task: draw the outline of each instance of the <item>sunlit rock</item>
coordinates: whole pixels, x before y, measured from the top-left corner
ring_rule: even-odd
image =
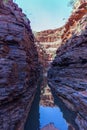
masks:
[[[57,96],[61,98],[68,108],[76,112],[77,113],[76,122],[78,124],[79,130],[86,130],[87,126],[87,85],[87,79],[86,81],[87,73],[87,5],[86,1],[85,1],[81,3],[72,14],[69,19],[65,26],[65,30],[62,36],[62,41],[60,47],[59,46],[57,52],[56,56],[53,61],[48,73],[48,83],[56,92]]]

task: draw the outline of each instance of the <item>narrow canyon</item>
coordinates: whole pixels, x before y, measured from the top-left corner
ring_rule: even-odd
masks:
[[[27,17],[23,12],[13,0],[2,0],[0,3],[0,130],[87,130],[87,0],[77,0],[74,5],[71,15],[64,26],[56,29],[51,29],[38,32],[33,32],[31,28],[29,19]],[[63,113],[63,117],[67,123],[66,128],[59,126],[61,127],[56,128],[54,124],[50,122],[41,128],[39,122],[40,115],[40,111],[45,111],[45,108],[50,110],[51,112],[56,111],[60,113],[60,109]],[[32,117],[36,119],[34,123]],[[27,126],[31,125],[31,127]]]

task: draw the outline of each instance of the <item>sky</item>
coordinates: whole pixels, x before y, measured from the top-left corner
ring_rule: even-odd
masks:
[[[21,7],[23,11],[27,16],[31,22],[31,27],[33,31],[38,31],[50,29],[54,29],[62,26],[63,25],[64,25],[71,13],[71,9],[72,11],[71,7],[68,7],[68,2],[71,0],[14,0],[19,6],[20,7]]]

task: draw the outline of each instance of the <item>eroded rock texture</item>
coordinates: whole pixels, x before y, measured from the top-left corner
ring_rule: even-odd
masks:
[[[63,42],[66,42],[66,40],[71,38],[73,34],[77,33],[75,32],[75,28],[77,31],[81,31],[81,27],[84,28],[80,25],[82,25],[80,22],[80,20],[83,19],[83,21],[81,21],[82,23],[84,21],[83,17],[83,16],[87,14],[87,0],[77,0],[74,7],[72,14],[69,18],[65,25],[63,31],[64,29],[64,31],[61,37]]]
[[[77,12],[77,17],[76,21],[74,18],[74,23],[76,23],[72,26],[69,20],[67,25],[69,28],[69,32],[68,30],[66,31],[71,33],[69,34],[72,36],[68,37],[67,38],[66,33],[62,36],[66,39],[62,40],[66,42],[62,42],[60,47],[58,48],[56,56],[48,73],[48,82],[49,86],[53,88],[56,92],[56,93],[63,101],[69,109],[73,109],[72,110],[77,112],[76,122],[79,128],[79,130],[86,130],[87,128],[87,7],[87,3],[82,3],[77,9],[75,13],[75,15],[73,14],[72,16],[76,16],[76,12]],[[69,18],[73,20],[72,17]],[[81,12],[82,10],[82,14]],[[79,12],[81,13],[78,13]],[[86,13],[83,13],[84,12]]]
[[[34,34],[36,39],[36,43],[38,50],[39,54],[39,58],[44,68],[48,67],[52,61],[54,59],[57,48],[58,48],[62,45],[60,44],[64,44],[67,40],[71,38],[73,34],[75,35],[79,30],[80,32],[83,27],[84,29],[84,24],[81,23],[84,21],[83,16],[85,16],[87,12],[87,5],[86,0],[77,0],[75,3],[74,8],[72,12],[72,14],[69,18],[65,25],[61,27],[56,29],[52,29],[46,30],[39,32],[34,32]],[[83,19],[83,21],[81,21],[79,20]]]
[[[22,130],[30,108],[32,102],[35,94],[36,92],[38,76],[39,76],[38,59],[36,48],[34,44],[34,40],[32,32],[30,27],[30,23],[25,14],[23,14],[21,9],[11,0],[6,0],[8,1],[2,0],[4,1],[0,1],[0,130]]]
[[[53,29],[47,30],[43,30],[45,31],[38,32],[35,34],[37,41],[42,42],[54,42],[58,40],[62,34],[63,32],[63,27],[62,27],[55,29],[51,30]]]

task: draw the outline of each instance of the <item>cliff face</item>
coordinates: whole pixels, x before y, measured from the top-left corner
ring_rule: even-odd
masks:
[[[52,30],[47,30],[39,32],[38,32],[35,34],[36,36],[37,41],[42,42],[53,42],[57,41],[59,41],[57,40],[61,38],[64,42],[71,37],[73,32],[79,21],[87,12],[87,4],[86,6],[87,2],[86,4],[87,1],[85,0],[77,0],[77,1],[74,6],[73,12],[72,14],[65,25],[63,27]]]
[[[82,24],[84,20],[83,16],[85,16],[87,13],[87,4],[84,0],[83,2],[79,0],[80,1],[77,0],[76,5],[75,3],[74,9],[72,14],[68,20],[64,27],[64,31],[61,37],[62,41],[63,42],[67,42],[65,41],[71,38],[74,33],[75,35],[77,31],[80,31],[80,33],[82,28],[83,30],[84,26],[85,25]],[[82,18],[83,20],[81,20]],[[83,25],[83,28],[82,26]]]
[[[17,4],[13,3],[12,0],[8,0],[6,1],[4,0],[0,2],[0,130],[9,130],[13,129],[18,130],[22,130],[33,99],[36,91],[37,85],[37,81],[39,74],[39,70],[38,65],[39,67],[38,60],[38,56],[34,42],[34,40],[32,32],[30,27],[30,23],[25,14],[23,14],[21,9],[19,8],[18,8]]]
[[[40,53],[39,56],[41,60],[42,58],[41,62],[43,65],[43,67],[45,62],[45,66],[49,66],[50,63],[54,58],[56,54],[57,48],[58,48],[62,45],[60,44],[63,44],[74,35],[78,33],[79,32],[81,32],[81,29],[84,29],[84,24],[87,22],[85,21],[84,20],[83,16],[84,18],[87,12],[87,3],[86,3],[87,1],[85,0],[77,0],[75,3],[72,14],[71,15],[66,23],[63,27],[52,30],[51,29],[49,30],[45,30],[40,32],[36,32],[35,35],[37,43],[37,47],[39,44],[39,48],[40,46],[43,48],[43,52],[42,54]],[[39,51],[40,49],[37,51],[40,52],[42,51]],[[43,59],[42,57],[43,54]],[[83,20],[81,20],[82,18]],[[86,22],[84,23],[82,22]]]
[[[69,109],[71,109],[77,113],[76,120],[75,120],[78,125],[79,129],[80,130],[86,130],[87,128],[87,87],[87,79],[86,81],[87,75],[87,4],[84,0],[84,3],[81,3],[81,4],[73,13],[69,19],[65,26],[65,31],[63,35],[62,34],[62,39],[63,39],[59,47],[58,48],[56,56],[48,73],[48,83],[56,92],[56,93],[62,100],[66,105]],[[68,34],[70,35],[67,35]]]
[[[60,28],[52,30],[47,30],[39,32],[36,33],[36,37],[37,41],[42,42],[54,42],[58,40],[61,36],[63,32],[63,27]]]
[[[59,46],[59,42],[61,41],[61,37],[63,33],[63,27],[60,28],[52,30],[45,30],[40,32],[36,32],[35,35],[36,41],[36,45],[38,49],[40,62],[41,62],[44,68],[50,67],[49,66],[50,62],[52,61],[54,57],[58,46]]]
[[[59,45],[60,47],[61,37],[63,33],[63,27],[58,29],[52,30],[47,30],[35,33],[36,43],[37,48],[39,56],[40,61],[44,68],[48,68],[50,64],[54,58],[56,54],[57,48]]]

